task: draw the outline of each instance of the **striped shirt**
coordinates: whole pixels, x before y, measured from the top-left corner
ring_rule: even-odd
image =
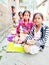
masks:
[[[35,44],[39,46],[40,48],[41,45],[45,45],[46,42],[49,35],[49,27],[43,24],[42,25],[42,26],[40,30],[41,31],[41,35],[40,39],[36,40],[35,39]],[[29,36],[26,37],[26,41],[29,40],[33,39],[34,37],[34,31],[36,27],[35,25],[34,28],[33,26],[30,32]]]

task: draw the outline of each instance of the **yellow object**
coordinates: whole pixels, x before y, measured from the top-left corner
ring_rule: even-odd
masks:
[[[14,46],[14,43],[12,42],[11,41],[8,45],[7,50],[5,51],[10,52],[23,52],[21,53],[25,52],[23,46]]]

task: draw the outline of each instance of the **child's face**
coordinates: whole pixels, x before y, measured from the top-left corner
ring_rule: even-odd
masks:
[[[35,25],[40,25],[41,24],[43,20],[41,16],[38,14],[36,15],[35,16],[34,21]]]
[[[23,17],[22,13],[21,12],[19,16],[21,20]]]
[[[25,11],[23,19],[24,18],[26,20],[28,20],[30,17],[29,18],[29,14],[30,13],[26,12]]]

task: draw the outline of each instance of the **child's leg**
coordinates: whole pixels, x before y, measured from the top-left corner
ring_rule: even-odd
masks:
[[[37,54],[38,53],[40,48],[38,46],[34,45],[24,45],[24,49],[26,53],[35,54]]]
[[[37,54],[38,53],[40,49],[37,45],[32,45],[34,46],[30,46],[30,54]]]
[[[30,46],[25,44],[24,47],[25,52],[28,53],[30,52]]]

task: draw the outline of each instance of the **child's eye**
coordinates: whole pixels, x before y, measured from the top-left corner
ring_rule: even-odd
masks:
[[[34,18],[37,19],[41,19],[39,18]]]
[[[39,17],[38,19],[40,19]]]

